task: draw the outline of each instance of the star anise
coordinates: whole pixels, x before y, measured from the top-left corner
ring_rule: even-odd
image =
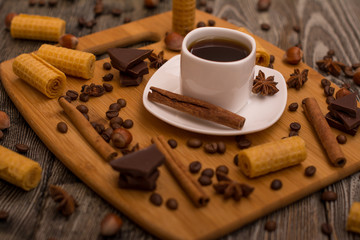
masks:
[[[50,185],[49,188],[49,192],[51,197],[55,202],[59,202],[58,206],[57,207],[58,211],[59,211],[65,216],[69,216],[74,212],[77,205],[73,197],[65,191],[65,190],[58,186],[52,185]]]
[[[161,66],[167,62],[167,59],[164,59],[164,51],[161,51],[159,54],[153,53],[149,56],[150,64],[150,68],[154,68],[157,69],[161,67]]]
[[[324,71],[327,73],[329,73],[334,76],[337,77],[340,75],[342,68],[343,70],[346,66],[343,63],[336,61],[333,60],[332,57],[328,56],[326,56],[322,59],[324,60],[317,61],[316,63],[320,70]]]
[[[220,181],[216,184],[212,185],[217,193],[222,194],[224,195],[224,199],[227,199],[232,197],[235,201],[239,201],[242,197],[247,197],[253,192],[254,188],[246,184],[244,184],[228,179],[230,180],[224,180]]]
[[[270,95],[270,96],[275,94],[280,90],[276,87],[277,83],[278,82],[274,82],[274,76],[270,76],[266,78],[264,73],[260,70],[259,71],[259,72],[255,79],[254,80],[253,85],[252,92],[256,94],[260,93],[260,95],[267,96],[265,95]]]
[[[308,78],[307,79],[309,69],[304,69],[301,73],[299,69],[294,69],[294,73],[290,74],[290,76],[288,80],[286,82],[289,88],[294,88],[298,90],[304,85]]]

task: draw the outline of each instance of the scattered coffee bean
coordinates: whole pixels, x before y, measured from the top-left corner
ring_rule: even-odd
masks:
[[[205,7],[207,5],[207,1],[205,0],[200,0],[199,3],[200,8],[201,7]]]
[[[316,167],[314,166],[309,166],[305,168],[305,176],[310,177],[312,177],[316,172]]]
[[[206,26],[205,22],[201,21],[199,21],[196,26],[198,28],[202,27],[206,27]]]
[[[272,68],[274,68],[272,63],[269,63],[268,68],[274,69]]]
[[[83,17],[79,17],[78,20],[78,26],[80,27],[84,27],[85,26],[87,22],[86,21]]]
[[[45,6],[46,2],[45,0],[39,0],[38,5],[39,6],[41,7]]]
[[[178,208],[178,204],[177,200],[173,198],[169,198],[166,202],[166,205],[168,209],[172,210],[176,210]]]
[[[302,101],[303,106],[305,103],[306,98],[305,97]]]
[[[237,143],[237,147],[240,149],[245,149],[250,147],[252,143],[249,139],[245,138],[241,138]]]
[[[294,102],[292,103],[288,106],[288,110],[292,112],[293,112],[297,111],[298,107],[298,103]]]
[[[103,83],[103,86],[106,92],[111,92],[113,90],[113,86],[111,84],[107,83]]]
[[[213,12],[213,8],[209,6],[206,6],[205,11],[206,12],[211,14]]]
[[[103,69],[108,70],[110,70],[112,67],[110,63],[109,62],[105,62],[103,65]]]
[[[120,98],[120,99],[117,100],[117,103],[119,103],[122,109],[123,108],[125,107],[127,103],[125,99]]]
[[[301,128],[301,124],[297,122],[292,122],[290,125],[290,129],[294,131],[299,131]]]
[[[189,166],[189,171],[192,173],[197,173],[201,170],[202,164],[198,161],[194,161],[190,163]]]
[[[111,13],[114,17],[118,17],[121,16],[122,12],[122,10],[118,8],[113,8],[115,9],[112,9]]]
[[[236,154],[233,159],[234,164],[237,166],[238,166],[239,159],[238,158],[238,154]]]
[[[276,222],[272,220],[268,220],[265,224],[265,230],[269,231],[270,232],[274,231],[275,229],[276,231],[277,226]]]
[[[257,10],[261,12],[262,11],[267,11],[269,8],[271,4],[271,0],[258,0],[257,5]]]
[[[332,96],[327,96],[326,99],[326,103],[329,104],[330,104],[336,99]]]
[[[109,119],[111,119],[118,116],[119,114],[119,112],[117,111],[110,110],[106,112],[106,117]]]
[[[61,133],[66,133],[68,130],[67,124],[64,122],[59,122],[57,125],[57,130]]]
[[[4,222],[8,219],[9,215],[9,213],[3,210],[0,210],[0,222]]]
[[[29,0],[28,3],[29,6],[31,7],[36,5],[37,1],[38,0]]]
[[[123,23],[128,23],[132,21],[131,17],[124,17]]]
[[[327,53],[327,55],[331,57],[335,55],[335,51],[332,49],[330,49]]]
[[[336,138],[338,143],[341,144],[345,144],[347,141],[347,137],[346,136],[341,134],[342,135],[338,135]]]
[[[111,81],[113,78],[113,74],[111,73],[109,73],[105,75],[104,74],[103,79],[105,81]]]
[[[226,151],[226,146],[224,142],[221,141],[217,143],[217,152],[221,154],[225,153]]]
[[[227,166],[223,165],[221,165],[216,168],[216,172],[221,172],[227,174],[228,174],[229,170]]]
[[[68,102],[71,103],[71,98],[68,96],[64,95],[65,96],[58,97],[60,98],[58,99],[63,98]]]
[[[324,78],[324,79],[321,80],[321,85],[324,89],[326,86],[330,86],[331,84],[332,83],[328,80]]]
[[[81,93],[79,99],[79,100],[83,102],[87,102],[88,101],[90,97],[89,94],[83,93]]]
[[[128,119],[124,120],[124,121],[122,125],[124,128],[128,129],[133,127],[133,121],[131,119]]]
[[[215,26],[216,22],[214,20],[210,19],[208,21],[208,26]]]
[[[2,139],[4,135],[2,130],[0,130],[0,141]]]
[[[55,7],[58,3],[58,1],[56,0],[49,0],[48,3],[49,7]]]
[[[177,147],[177,141],[174,139],[169,139],[168,142],[169,146],[173,149]]]
[[[270,63],[274,63],[275,59],[275,56],[274,55],[270,55]]]
[[[18,152],[23,153],[27,153],[28,149],[29,151],[29,146],[25,144],[19,144],[21,143],[17,144],[16,143],[15,148],[16,148]]]
[[[70,97],[72,101],[76,100],[77,99],[79,94],[77,94],[79,93],[73,90],[69,90],[66,92],[66,96]]]
[[[227,181],[231,181],[227,174],[223,173],[225,172],[217,171],[215,175],[216,175],[216,178],[218,182],[221,181],[225,181],[223,180]]]
[[[206,177],[212,178],[214,175],[214,170],[210,168],[208,168],[204,169],[201,173],[201,175],[208,176]]]
[[[150,196],[150,202],[156,206],[161,206],[163,201],[162,196],[160,194],[156,193],[152,193]]]
[[[352,65],[352,67],[354,70],[358,70],[356,69],[360,68],[360,62],[358,63],[356,63]]]
[[[333,230],[331,225],[327,223],[323,223],[321,226],[321,230],[323,234],[324,233],[326,235],[331,235]]]
[[[115,129],[121,127],[122,123],[123,125],[123,120],[122,118],[117,116],[118,117],[114,117],[110,119],[110,124],[111,128]]]
[[[106,129],[102,132],[101,137],[107,142],[109,142],[110,141],[113,130],[113,129],[109,127],[109,128]]]
[[[213,142],[212,143],[208,143],[204,145],[204,150],[206,153],[213,154],[217,152],[217,143]]]
[[[269,24],[265,23],[262,23],[260,26],[263,31],[267,31],[271,29],[269,28],[271,28]]]
[[[82,113],[88,113],[89,110],[87,106],[83,105],[79,105],[75,108]]]
[[[325,86],[324,88],[324,92],[325,96],[333,96],[335,90],[336,89],[330,86]]]
[[[298,33],[300,33],[300,26],[299,25],[295,25],[294,27],[293,25],[293,30]]]
[[[89,121],[89,117],[88,114],[84,113],[83,112],[83,116]]]
[[[343,71],[346,77],[351,78],[353,78],[354,74],[355,74],[353,70],[352,71],[352,67],[346,66],[348,67],[345,67]]]
[[[187,146],[193,148],[197,148],[201,147],[203,143],[200,139],[196,138],[192,138],[187,141]]]
[[[93,28],[96,24],[97,23],[95,19],[85,22],[85,27],[91,29],[89,28]]]
[[[121,105],[117,103],[113,103],[109,106],[109,110],[114,111],[120,111],[121,107]]]
[[[95,130],[101,135],[104,130],[105,130],[105,126],[103,124],[97,123],[95,126]]]
[[[282,184],[281,180],[277,179],[274,179],[271,183],[271,189],[276,190],[278,190],[282,188]]]
[[[212,182],[211,178],[205,175],[201,175],[198,179],[198,182],[203,186],[207,186],[212,184]]]
[[[321,195],[321,200],[324,201],[333,201],[337,200],[337,193],[336,193],[332,191],[324,191]]]
[[[288,136],[290,137],[295,136],[299,136],[299,135],[298,131],[292,131],[294,130],[290,131],[289,135]]]

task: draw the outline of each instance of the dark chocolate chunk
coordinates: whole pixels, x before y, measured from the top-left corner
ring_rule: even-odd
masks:
[[[218,147],[216,142],[211,142],[213,143],[208,143],[204,145],[204,150],[206,153],[213,154],[217,152],[217,149]]]
[[[324,201],[333,201],[337,200],[337,193],[336,193],[332,191],[324,191],[321,195],[321,200]]]
[[[217,172],[221,172],[227,174],[228,174],[229,170],[227,166],[223,165],[221,165],[217,167],[216,170],[216,174]]]
[[[187,141],[187,146],[193,148],[197,148],[201,147],[203,143],[200,139],[196,138],[192,138]]]
[[[203,186],[207,186],[212,184],[212,182],[211,178],[205,175],[201,175],[198,179],[198,182]]]
[[[204,169],[201,173],[201,175],[208,176],[206,177],[212,178],[214,175],[214,170],[210,168],[208,168]]]
[[[282,184],[281,180],[277,179],[274,179],[271,183],[271,189],[276,190],[278,190],[282,188]]]
[[[169,146],[173,149],[177,147],[177,141],[174,139],[169,139],[168,142]]]
[[[290,129],[294,131],[299,131],[301,128],[301,124],[297,122],[292,122],[290,125]]]
[[[15,147],[19,153],[27,153],[28,149],[29,151],[29,146],[25,144],[19,144],[21,143],[17,144],[16,143]]]
[[[61,133],[66,133],[68,130],[67,124],[64,122],[59,122],[57,125],[57,130]]]
[[[325,116],[325,117],[327,121],[330,126],[350,135],[355,136],[357,132],[358,128],[359,127],[352,128],[354,129],[349,129],[349,130],[345,128],[345,125],[335,118],[329,113],[328,112]]]
[[[321,225],[321,229],[322,233],[324,233],[326,235],[331,235],[333,230],[331,225],[328,223],[324,223]]]
[[[89,110],[87,106],[83,105],[79,105],[75,108],[82,113],[88,113]]]
[[[132,67],[127,69],[126,74],[127,74],[134,78],[137,78],[144,75],[149,73],[149,70],[146,62],[142,61],[141,62]]]
[[[112,73],[109,73],[105,75],[104,74],[103,79],[105,81],[111,81],[113,78],[114,77]]]
[[[124,156],[111,161],[110,164],[112,167],[114,169],[121,172],[121,173],[135,177],[143,177],[145,178],[151,175],[155,170],[155,169],[163,163],[165,158],[163,154],[158,150],[155,144],[153,144],[148,147],[144,149],[128,154]]]
[[[298,103],[294,102],[295,103],[292,103],[288,106],[288,110],[292,112],[296,111],[298,108]]]
[[[309,177],[313,176],[316,172],[316,167],[314,166],[309,166],[305,168],[305,173],[304,171],[305,176]]]
[[[201,169],[202,166],[200,162],[198,161],[194,161],[190,163],[189,167],[189,171],[192,173],[198,173]]]
[[[344,135],[338,135],[336,138],[338,143],[341,144],[345,144],[347,141],[347,137]]]
[[[149,197],[150,202],[156,206],[161,206],[163,201],[162,196],[160,194],[156,193],[153,193],[150,195],[150,199]]]
[[[110,63],[109,62],[105,62],[103,65],[103,69],[108,70],[110,70],[112,67]]]
[[[356,117],[352,117],[349,115],[341,111],[337,111],[330,108],[331,109],[330,111],[331,115],[340,120],[344,125],[347,130],[349,130],[359,126],[360,122],[360,107],[358,110],[357,108],[357,113]]]
[[[146,177],[134,177],[126,174],[120,173],[119,182],[119,187],[122,188],[128,188],[142,190],[147,190],[151,191],[155,189],[156,189],[156,180],[158,179],[159,175],[159,170],[154,170],[151,175]],[[127,156],[126,154],[124,157]]]
[[[169,198],[166,202],[166,205],[168,209],[172,210],[176,210],[178,208],[178,204],[177,200],[173,198]]]
[[[352,93],[352,94],[347,95],[338,99],[337,99],[330,104],[330,109],[333,110],[342,111],[348,114],[352,117],[356,117],[357,111],[357,106],[356,93]]]
[[[124,128],[128,129],[133,127],[133,121],[131,119],[128,119],[124,120],[124,121],[122,125]]]
[[[132,48],[111,48],[107,51],[110,57],[112,64],[113,67],[121,71],[125,72],[127,69],[132,67],[149,57],[153,50],[134,49]]]
[[[226,146],[224,142],[220,141],[221,142],[217,142],[217,152],[221,154],[225,153],[226,151]]]
[[[138,86],[142,82],[143,78],[142,76],[136,77],[135,78],[121,72],[120,73],[120,85],[123,87]]]
[[[277,226],[276,222],[272,220],[268,220],[265,225],[265,230],[269,231],[270,232],[274,231],[275,229],[276,231]]]

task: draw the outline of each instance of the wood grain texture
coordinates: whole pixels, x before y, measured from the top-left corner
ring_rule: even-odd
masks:
[[[12,125],[6,132],[1,144],[14,150],[15,143],[22,142],[29,144],[31,148],[27,156],[38,161],[46,172],[37,191],[26,193],[0,180],[0,202],[2,207],[12,214],[7,224],[0,224],[0,237],[7,239],[42,239],[53,236],[59,239],[97,239],[98,223],[106,212],[115,210],[97,196],[68,171],[45,147],[20,115],[0,84],[0,110],[6,111],[11,117]],[[255,9],[255,1],[220,1],[208,1],[208,5],[212,6],[214,10],[213,14],[219,17],[227,17],[229,21],[239,26],[245,26],[254,33],[283,49],[299,42],[306,45],[304,59],[308,65],[315,68],[315,62],[331,48],[335,49],[337,58],[350,63],[359,62],[359,28],[357,28],[359,7],[356,0],[348,1],[274,1],[269,12],[259,14]],[[344,231],[345,221],[351,203],[359,200],[358,174],[327,187],[338,192],[340,199],[334,203],[324,204],[319,201],[319,192],[254,222],[223,238],[226,239],[327,239],[320,231],[320,224],[328,220],[335,227],[334,239],[357,239],[358,235]],[[80,12],[91,19],[93,2],[85,1],[62,1],[57,8],[52,9],[35,7],[30,10],[27,6],[27,1],[10,1],[0,1],[2,18],[7,12],[15,11],[57,16],[67,19],[69,32],[81,36],[121,24],[124,15],[115,22],[110,15],[99,16],[97,25],[93,30],[76,28],[76,19]],[[61,216],[54,214],[54,205],[47,196],[46,189],[49,183],[62,185],[86,206],[67,221],[62,221]],[[32,41],[12,40],[1,25],[2,39],[0,46],[2,50],[1,61],[12,58],[23,52],[36,50],[41,43]],[[156,10],[145,10],[142,6],[142,1],[103,1],[107,4],[112,5],[119,4],[127,9],[126,14],[135,20],[170,9],[172,2],[164,0]],[[152,237],[124,217],[125,221],[123,232],[113,239],[147,239]],[[264,231],[264,224],[268,218],[275,219],[278,224],[278,229],[271,233]],[[269,32],[262,32],[259,27],[260,23],[268,21],[272,27]],[[297,23],[303,28],[299,36],[290,28]],[[350,79],[329,77],[328,78],[339,84],[343,81],[351,83]],[[53,218],[59,218],[58,224],[52,224]],[[359,91],[353,84],[352,91]]]

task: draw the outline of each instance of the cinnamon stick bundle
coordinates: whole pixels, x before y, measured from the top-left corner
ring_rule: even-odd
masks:
[[[174,93],[163,89],[157,88],[153,86],[149,89],[153,91],[148,93],[148,97],[149,101],[151,101],[166,105],[173,108],[178,110],[192,115],[196,117],[215,122],[235,129],[241,129],[245,122],[245,118],[234,113],[217,106],[201,100],[186,96]]]
[[[116,157],[118,154],[96,131],[92,126],[88,120],[77,110],[75,106],[68,102],[65,98],[61,97],[59,100],[60,105],[71,120],[77,129],[81,134],[96,151],[107,161],[109,161]]]
[[[331,163],[337,167],[342,167],[346,164],[346,159],[336,139],[336,138],[326,120],[315,98],[306,98],[303,102],[303,108],[306,116],[309,121],[313,126],[327,154]]]
[[[152,142],[155,143],[158,148],[165,156],[165,165],[169,170],[183,189],[188,196],[192,201],[196,207],[200,207],[205,206],[209,202],[209,198],[200,185],[197,181],[193,179],[188,170],[176,156],[174,151],[170,148],[165,139],[161,135],[156,137],[152,138]]]

